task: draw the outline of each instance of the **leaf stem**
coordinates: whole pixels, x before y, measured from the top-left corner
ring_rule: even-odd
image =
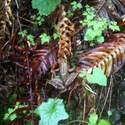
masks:
[[[81,120],[73,120],[64,125],[68,125],[76,122],[82,123],[84,123],[88,124],[88,122]]]

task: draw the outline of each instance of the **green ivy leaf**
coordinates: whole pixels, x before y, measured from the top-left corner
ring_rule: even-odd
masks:
[[[94,40],[96,36],[96,32],[94,32],[92,28],[88,28],[84,36],[84,40],[86,41],[90,41]]]
[[[99,120],[99,121],[98,125],[110,125],[110,123],[106,120],[103,119]]]
[[[10,114],[14,112],[15,110],[12,108],[8,108],[8,114]]]
[[[112,116],[112,111],[110,110],[108,110],[107,113],[109,117]]]
[[[44,15],[47,16],[56,9],[56,8],[61,2],[61,0],[32,0],[32,7],[33,9],[37,9],[38,10],[40,15]]]
[[[53,36],[54,40],[57,40],[59,38],[59,34],[58,33],[54,33]]]
[[[107,86],[107,80],[106,75],[105,77],[103,70],[102,72],[101,68],[94,67],[93,72],[92,74],[88,74],[87,76],[87,80],[88,82],[93,84],[97,84],[101,86]]]
[[[89,117],[89,121],[88,125],[96,125],[98,119],[98,115],[96,113],[92,113],[92,115],[91,113]]]
[[[103,43],[104,41],[104,37],[102,36],[100,36],[96,38],[97,42],[99,43]]]
[[[109,27],[112,31],[120,31],[120,29],[118,25],[117,26],[117,22],[113,21],[111,21]]]
[[[36,45],[35,44],[34,36],[30,34],[28,36],[27,34],[27,39],[32,45]]]
[[[36,110],[35,112],[40,116],[41,120],[39,121],[39,125],[57,125],[60,120],[64,120],[68,118],[68,114],[66,112],[64,107],[63,100],[61,99],[55,99],[49,98],[47,102],[43,102]]]
[[[79,77],[82,77],[80,78],[86,77],[87,73],[87,71],[82,70],[81,72],[80,70]]]
[[[49,43],[50,39],[50,35],[49,37],[48,35],[44,33],[40,35],[41,42],[42,44],[47,43]]]
[[[78,3],[77,6],[78,9],[81,9],[82,8],[82,4],[80,3]]]
[[[11,108],[8,108],[8,112],[6,113],[5,114],[3,119],[5,120],[9,120],[12,121],[16,119],[17,117],[16,113],[14,113],[15,109]]]
[[[18,35],[22,37],[25,37],[27,34],[27,30],[23,30],[23,31],[18,32]]]
[[[12,121],[16,119],[17,117],[18,116],[14,113],[9,116],[9,120]]]
[[[69,18],[73,16],[75,14],[70,10],[68,10],[67,15]]]
[[[82,4],[78,2],[74,1],[71,3],[71,5],[74,12],[76,9],[81,9],[82,8]]]

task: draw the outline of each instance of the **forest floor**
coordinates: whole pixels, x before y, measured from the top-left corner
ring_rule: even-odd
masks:
[[[44,102],[46,102],[50,99],[62,99],[65,106],[66,113],[68,114],[68,119],[60,119],[59,125],[125,125],[125,68],[124,70],[125,54],[125,1],[123,0],[69,0],[38,0],[37,2],[33,0],[1,0],[0,3],[0,125],[57,125],[52,123],[50,124],[40,123],[38,114],[34,114],[34,110]],[[91,120],[96,122],[91,123]],[[54,119],[58,119],[55,116]]]

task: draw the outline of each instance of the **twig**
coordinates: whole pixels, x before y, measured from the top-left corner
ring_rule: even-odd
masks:
[[[100,118],[102,114],[106,104],[109,96],[110,90],[112,85],[112,81],[110,79],[110,84],[108,89],[107,94],[105,98],[105,99],[102,109],[100,113]]]
[[[78,122],[83,123],[89,124],[88,123],[88,122],[81,120],[75,120],[71,121],[68,123],[64,125],[67,125]]]
[[[108,110],[110,110],[111,106],[111,103],[112,99],[111,101],[112,95],[113,84],[111,86],[111,87],[109,99],[109,106]],[[111,74],[111,79],[110,79],[112,83],[113,83],[113,78]]]
[[[34,22],[22,17],[14,14],[14,16],[18,17],[19,18],[32,24],[36,24]]]
[[[97,110],[98,110],[102,96],[102,95],[104,88],[101,88],[100,97],[99,95],[98,103],[96,109]]]
[[[97,11],[96,12],[96,18],[99,13],[101,9],[102,9],[106,2],[106,0],[103,0],[102,4],[101,5]]]
[[[70,102],[72,94],[75,89],[77,89],[78,86],[80,86],[76,84],[70,92],[68,98],[68,105],[70,105]]]
[[[84,103],[83,116],[83,120],[85,120],[86,107],[86,98],[84,99]]]
[[[16,5],[19,10],[19,5],[17,1],[18,0],[15,0]]]
[[[19,15],[18,11],[19,9],[19,5],[17,1],[18,0],[15,0],[15,1],[17,7],[17,11],[16,16],[17,14],[17,19],[20,29],[20,31],[22,31],[21,24],[19,18],[18,19]]]
[[[75,35],[82,31],[86,26],[83,26],[79,28],[74,34]]]

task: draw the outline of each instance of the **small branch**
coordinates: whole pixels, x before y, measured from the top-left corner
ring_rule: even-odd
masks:
[[[111,80],[110,79],[110,84],[108,89],[107,94],[105,98],[105,99],[102,109],[100,113],[100,118],[102,114],[106,104],[108,99],[109,95],[112,85],[112,80]],[[112,79],[112,76],[111,78]]]
[[[64,125],[69,125],[77,122],[80,123],[84,123],[88,124],[88,122],[81,120],[75,120],[71,121],[68,123]]]
[[[98,14],[99,15],[100,10],[103,8],[106,2],[106,0],[103,0],[103,1],[99,8],[96,12],[96,16],[95,16],[96,18]]]
[[[36,24],[34,22],[22,17],[14,14],[15,17],[16,15],[16,17],[28,22],[32,24]]]
[[[19,18],[18,19],[19,15],[18,11],[19,9],[19,5],[17,1],[18,0],[15,0],[15,1],[17,7],[17,11],[16,16],[17,14],[17,19],[20,29],[20,31],[22,31],[21,24]]]

